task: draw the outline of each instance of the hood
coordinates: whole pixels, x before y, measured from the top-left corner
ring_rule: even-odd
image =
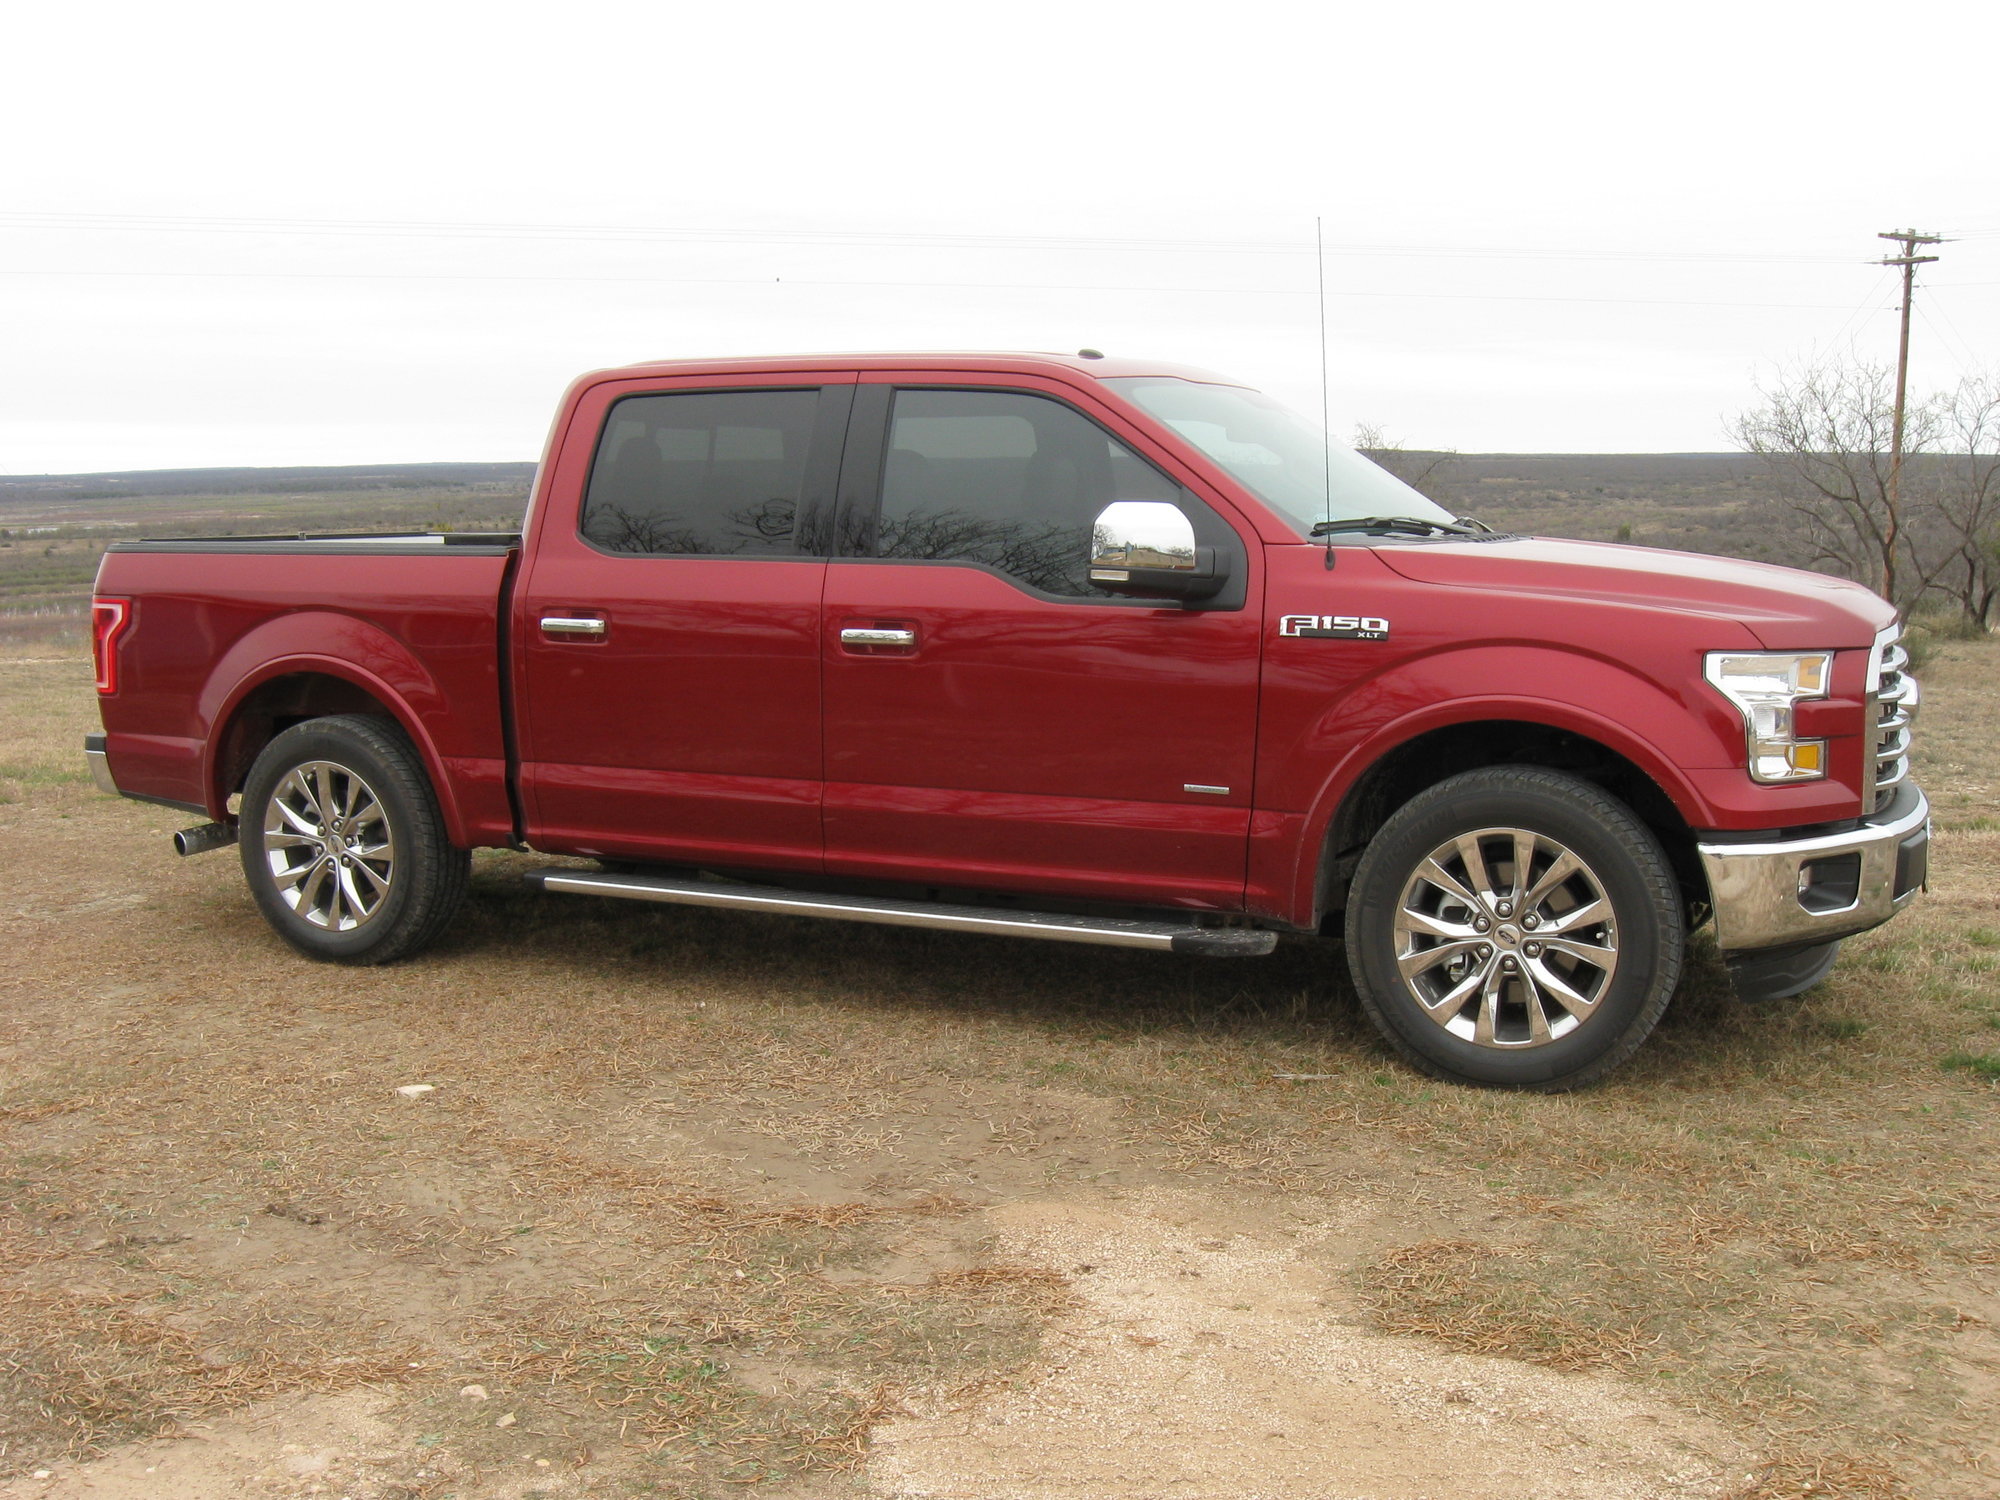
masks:
[[[1769,650],[1864,648],[1897,617],[1893,608],[1874,593],[1852,582],[1801,570],[1714,556],[1619,544],[1526,537],[1492,541],[1376,545],[1372,550],[1379,562],[1412,581],[1459,589],[1491,591],[1516,596],[1609,599],[1741,623]]]

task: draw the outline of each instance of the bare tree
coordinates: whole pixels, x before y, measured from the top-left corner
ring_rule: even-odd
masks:
[[[1892,371],[1874,364],[1825,364],[1798,370],[1759,390],[1763,405],[1738,417],[1730,430],[1740,446],[1763,459],[1784,484],[1788,506],[1804,530],[1811,562],[1866,584],[1901,607],[1911,603],[1927,581],[1914,577],[1905,523],[1910,501],[1890,487],[1894,387]],[[1905,455],[1925,452],[1932,440],[1934,414],[1926,403],[1917,402],[1905,413]]]
[[[1944,594],[1982,624],[1990,622],[2000,590],[2000,386],[1994,379],[1968,379],[1955,390],[1909,400],[1906,410],[1901,486],[1891,486],[1894,372],[1881,365],[1828,363],[1797,370],[1760,389],[1762,405],[1738,417],[1730,430],[1741,447],[1762,458],[1781,481],[1809,563],[1866,584],[1906,611],[1929,594]]]
[[[1925,486],[1931,497],[1944,558],[1934,587],[1954,598],[1973,622],[1991,629],[2000,610],[2000,376],[1970,376],[1942,401],[1940,451],[1924,465]]]
[[[1410,449],[1402,440],[1391,439],[1380,424],[1361,421],[1353,429],[1350,445],[1380,467],[1429,498],[1438,499],[1431,481],[1459,457],[1455,449]]]

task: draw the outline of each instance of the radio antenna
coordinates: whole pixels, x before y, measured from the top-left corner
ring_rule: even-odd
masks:
[[[1320,376],[1323,443],[1324,520],[1331,527],[1331,448],[1326,301],[1322,217],[1315,216],[1315,256],[1317,280]],[[1326,533],[1325,568],[1330,571],[1336,566],[1331,529]]]

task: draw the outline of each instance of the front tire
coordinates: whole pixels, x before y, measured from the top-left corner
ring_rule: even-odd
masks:
[[[1679,980],[1685,920],[1669,861],[1651,831],[1605,790],[1574,776],[1530,766],[1503,766],[1462,773],[1429,788],[1393,814],[1367,848],[1356,870],[1345,917],[1348,960],[1365,1012],[1395,1048],[1425,1073],[1464,1083],[1555,1092],[1588,1085],[1630,1056],[1658,1023]]]
[[[238,839],[246,881],[265,919],[287,943],[312,958],[356,965],[384,964],[417,952],[438,938],[463,902],[469,878],[470,854],[451,846],[435,794],[416,751],[393,722],[360,714],[309,719],[278,734],[257,758],[243,788]]]

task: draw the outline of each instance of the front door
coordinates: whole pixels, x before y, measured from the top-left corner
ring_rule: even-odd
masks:
[[[854,376],[743,377],[726,391],[685,379],[619,382],[587,395],[561,453],[515,603],[513,626],[524,813],[533,845],[554,852],[814,870],[820,867],[821,700],[818,631],[825,562],[812,519],[830,506]]]
[[[1255,555],[1220,512],[1118,435],[1115,414],[1083,412],[1055,385],[944,389],[887,374],[863,376],[841,502],[849,555],[829,564],[823,625],[827,870],[834,873],[1202,908],[1238,909],[1244,896],[1260,641]],[[1086,580],[1093,519],[1114,500],[1163,500],[1179,505],[1233,569],[1231,587],[1212,603],[1187,607],[1111,598]]]

